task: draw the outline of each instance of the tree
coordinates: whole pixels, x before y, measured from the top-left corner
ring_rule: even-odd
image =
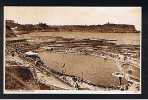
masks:
[[[38,30],[43,30],[48,29],[48,25],[45,23],[40,23],[36,25]]]

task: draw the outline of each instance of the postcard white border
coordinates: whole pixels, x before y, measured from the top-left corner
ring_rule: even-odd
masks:
[[[3,39],[4,40],[3,43],[3,48],[4,46],[3,51],[3,93],[6,94],[141,94],[142,88],[142,83],[141,81],[142,77],[141,73],[142,65],[141,63],[142,61],[141,57],[142,59],[142,7],[138,6],[136,7],[139,8],[140,8],[141,12],[141,23],[140,38],[140,91],[135,92],[133,91],[121,91],[117,90],[101,91],[85,90],[6,90],[5,87],[5,46],[6,48],[5,41],[6,43],[5,39],[6,41],[5,36],[6,34],[5,23],[6,25],[5,20],[5,15],[4,13],[3,30],[4,30]],[[54,7],[68,7],[66,6],[51,6]],[[9,7],[9,6],[4,6],[3,8],[5,14],[5,7]],[[35,7],[45,7],[43,6],[32,6]],[[11,6],[12,7],[19,7],[17,6]],[[67,6],[70,7],[74,7],[72,6]],[[82,6],[78,6],[76,7],[80,7]],[[89,7],[93,7],[95,6],[91,6]],[[26,6],[21,6],[24,7]]]

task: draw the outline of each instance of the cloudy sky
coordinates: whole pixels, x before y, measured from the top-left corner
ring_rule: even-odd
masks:
[[[110,23],[123,24],[131,24],[135,25],[138,30],[142,29],[141,28],[141,8],[139,7],[28,7],[30,6],[26,7],[17,6],[19,7],[13,6],[5,6],[4,9],[4,17],[5,19],[14,20],[19,23],[24,24],[35,24],[40,22],[44,22],[50,25],[67,25],[74,24],[72,25],[83,24],[89,25],[96,24],[104,24],[108,22],[109,21]]]

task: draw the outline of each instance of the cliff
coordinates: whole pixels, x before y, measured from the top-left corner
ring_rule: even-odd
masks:
[[[29,32],[36,31],[40,31],[55,32],[93,32],[108,33],[137,33],[140,31],[137,31],[134,25],[122,24],[112,24],[108,23],[103,25],[48,25],[45,23],[41,23],[33,25],[31,24],[27,24],[23,25],[15,23],[13,22],[15,21],[6,21],[6,25],[10,26],[11,28],[13,27],[17,27],[17,29],[15,30],[20,31]]]
[[[64,31],[71,32],[93,32],[108,33],[135,33],[140,32],[136,30],[134,25],[118,24],[105,24],[103,25],[71,25],[55,26],[49,26],[47,30],[45,31],[60,32],[66,32]]]

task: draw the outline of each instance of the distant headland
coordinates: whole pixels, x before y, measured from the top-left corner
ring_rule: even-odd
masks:
[[[12,20],[6,20],[6,26],[14,29],[17,31],[20,31],[25,33],[37,31],[44,32],[90,32],[107,33],[140,33],[140,31],[136,30],[135,26],[134,25],[122,24],[117,24],[109,23],[109,22],[105,24],[101,25],[48,25],[45,23],[41,23],[33,25],[34,24],[20,24],[16,23]]]

